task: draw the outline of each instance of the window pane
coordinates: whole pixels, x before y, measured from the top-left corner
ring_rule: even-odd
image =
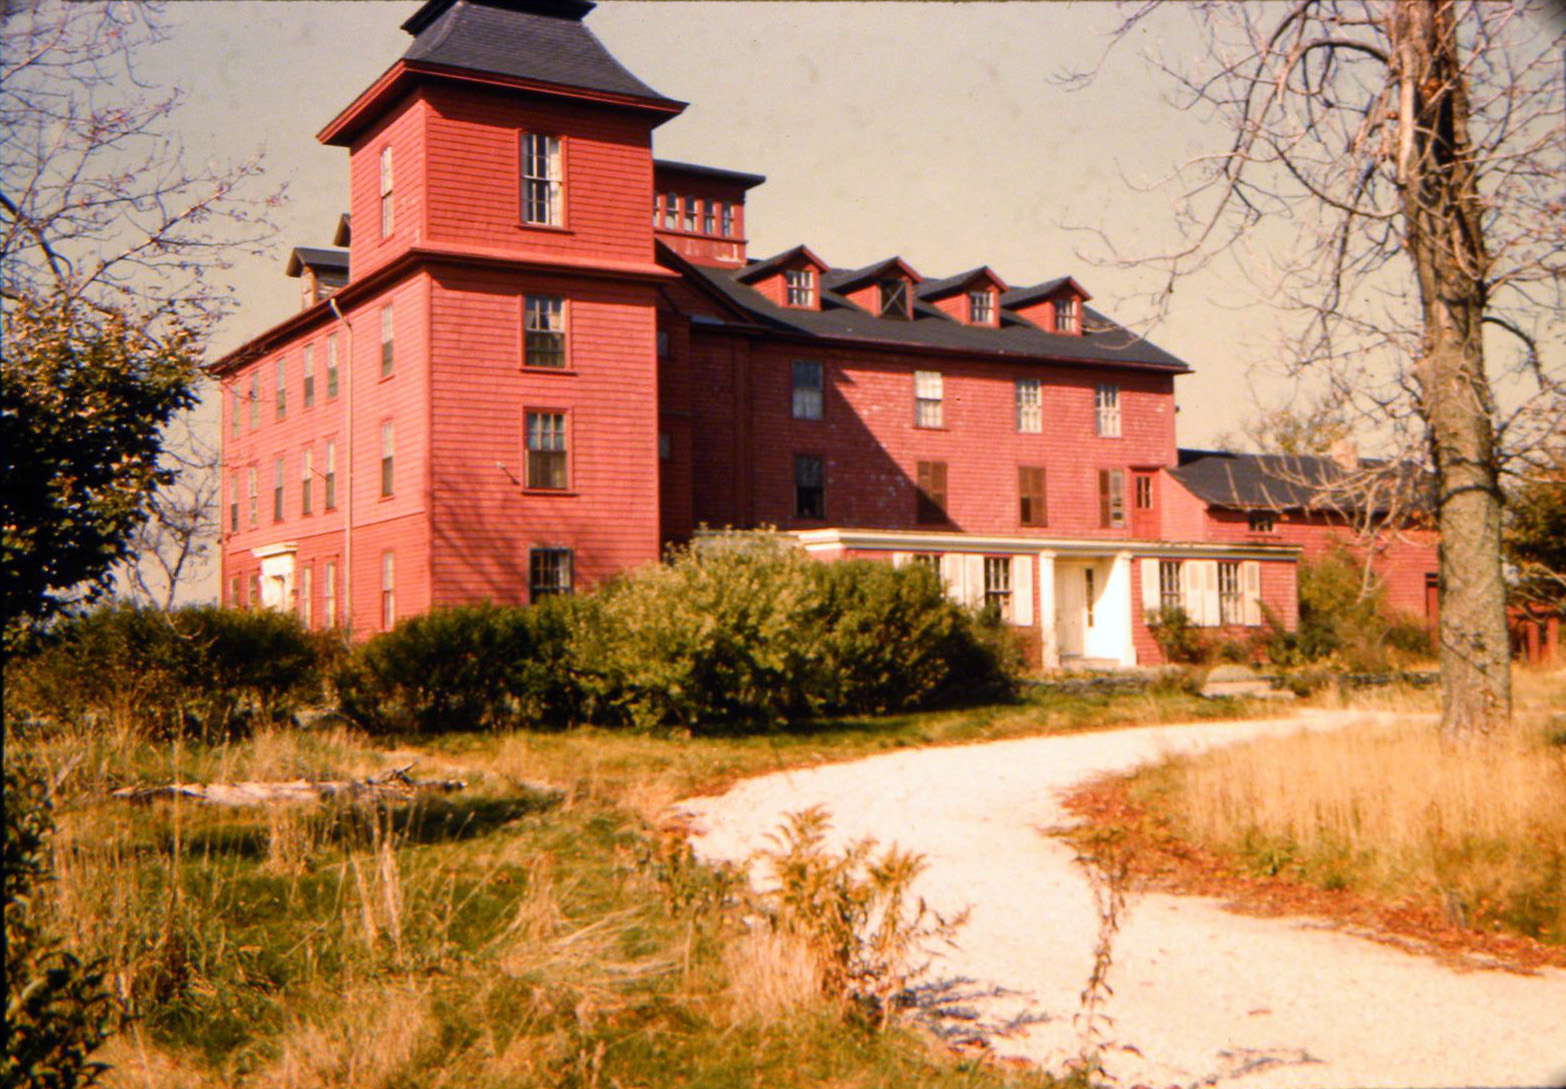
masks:
[[[796,419],[821,419],[823,415],[823,369],[821,363],[814,361],[793,361],[793,390],[792,413]]]
[[[564,300],[558,297],[529,295],[525,300],[524,365],[532,367],[561,368],[567,366],[564,312]]]

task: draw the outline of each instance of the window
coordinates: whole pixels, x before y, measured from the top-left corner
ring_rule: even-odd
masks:
[[[1124,470],[1118,469],[1099,469],[1099,508],[1101,528],[1122,528],[1125,524]]]
[[[879,307],[879,314],[883,317],[906,319],[909,315],[908,282],[899,278],[891,278],[878,281]]]
[[[918,495],[916,509],[916,521],[920,524],[944,524],[947,520],[947,464],[941,461],[919,461],[917,465],[917,481]]]
[[[1158,597],[1160,613],[1165,616],[1173,615],[1175,611],[1184,609],[1184,600],[1182,562],[1170,560],[1160,560],[1158,566]]]
[[[1096,575],[1093,567],[1086,567],[1084,571],[1084,587],[1085,623],[1088,628],[1095,627],[1096,587]]]
[[[393,422],[383,422],[380,431],[380,496],[385,498],[393,496],[395,440]]]
[[[1251,532],[1264,533],[1271,533],[1275,531],[1276,525],[1275,515],[1271,512],[1261,511],[1251,511],[1248,515],[1248,527]]]
[[[991,325],[994,321],[994,292],[987,289],[968,292],[969,323],[974,324]]]
[[[299,616],[302,625],[308,629],[313,627],[313,566],[307,565],[301,569],[298,597]]]
[[[794,460],[795,478],[796,517],[810,519],[824,519],[824,473],[823,458],[815,455],[797,455]]]
[[[282,420],[286,417],[287,405],[287,387],[286,360],[278,359],[276,365],[276,384],[275,399],[276,419]]]
[[[231,417],[231,434],[236,437],[240,434],[244,397],[236,386],[232,392]]]
[[[660,460],[665,461],[672,459],[672,438],[669,432],[660,431],[658,435],[658,455]]]
[[[337,505],[336,443],[330,440],[325,446],[325,463],[323,505],[325,510],[335,510]]]
[[[663,225],[665,229],[675,229],[678,224],[680,197],[676,194],[671,192],[664,195],[663,212]]]
[[[813,268],[785,270],[785,276],[787,305],[791,307],[804,308],[814,308],[816,295],[815,272]]]
[[[1020,378],[1015,381],[1016,425],[1018,431],[1022,433],[1042,433],[1042,381],[1036,378]]]
[[[251,430],[258,429],[260,420],[260,400],[261,396],[260,387],[259,372],[252,372],[250,384],[249,399],[249,426]]]
[[[396,620],[395,597],[395,554],[390,551],[382,553],[381,562],[381,626],[383,631],[393,629]]]
[[[703,233],[710,235],[715,234],[717,221],[716,208],[716,202],[708,198],[703,205]]]
[[[536,548],[529,551],[529,576],[530,598],[535,601],[547,596],[571,593],[573,557],[571,549],[555,548]]]
[[[247,509],[249,526],[255,527],[259,523],[258,489],[258,469],[253,466],[247,469]]]
[[[1105,384],[1097,386],[1095,394],[1096,416],[1096,434],[1105,437],[1121,437],[1121,420],[1118,385]]]
[[[557,412],[527,412],[526,417],[526,444],[527,448],[526,483],[529,488],[564,490],[568,487],[568,458],[564,414]]]
[[[1151,510],[1153,506],[1153,477],[1148,474],[1138,474],[1135,478],[1135,507],[1140,510]]]
[[[314,406],[315,400],[314,353],[314,344],[304,346],[303,353],[303,407],[308,408]]]
[[[943,379],[940,371],[915,371],[914,376],[916,405],[915,422],[916,427],[937,428],[942,426]]]
[[[301,501],[301,516],[310,516],[313,512],[312,506],[313,496],[313,448],[306,447],[302,455],[300,487]]]
[[[231,577],[229,588],[229,604],[235,607],[242,605],[241,594],[241,579],[238,575]]]
[[[697,229],[698,221],[698,199],[688,196],[684,200],[684,213],[683,224],[684,230],[694,233]]]
[[[536,133],[523,133],[521,137],[522,181],[522,220],[526,223],[555,226],[562,225],[562,192],[560,142],[559,136]]]
[[[230,531],[235,532],[239,531],[240,504],[240,479],[238,473],[231,475],[230,490]]]
[[[1019,514],[1021,524],[1025,526],[1047,526],[1046,483],[1046,473],[1044,467],[1026,466],[1018,466]]]
[[[393,202],[393,167],[392,150],[390,146],[385,146],[381,152],[379,162],[380,179],[379,192],[380,234],[383,239],[392,235],[394,221]]]
[[[994,608],[1002,620],[1010,620],[1012,613],[1011,557],[984,557],[983,566],[983,584],[984,604],[986,608]]]
[[[726,201],[721,204],[721,216],[722,236],[731,237],[735,232],[734,204]]]
[[[1244,598],[1242,589],[1240,563],[1236,561],[1221,561],[1217,563],[1218,583],[1219,621],[1221,625],[1239,625],[1244,623]]]
[[[910,556],[913,564],[927,568],[939,578],[940,562],[940,553],[915,553]]]
[[[390,376],[395,370],[394,308],[392,304],[388,304],[381,308],[380,329],[381,374],[384,377]]]
[[[331,628],[337,625],[337,603],[336,580],[337,566],[335,561],[329,561],[324,564],[323,579],[323,618],[325,626]]]
[[[524,366],[561,369],[567,366],[564,300],[560,297],[527,295],[525,301]]]
[[[1076,296],[1067,296],[1056,300],[1055,305],[1055,327],[1057,332],[1076,334],[1079,330],[1079,311]]]
[[[326,396],[329,400],[334,398],[338,395],[339,387],[338,348],[338,335],[334,333],[328,336],[326,344],[327,349],[326,372]]]
[[[668,357],[670,353],[670,340],[668,330],[659,329],[656,334],[656,354],[659,359],[663,359]]]
[[[821,363],[814,361],[794,361],[792,367],[793,378],[792,399],[792,414],[794,418],[818,420],[823,418],[823,369]]]
[[[284,520],[285,476],[285,459],[280,456],[275,459],[274,470],[273,522],[280,522]]]
[[[260,573],[256,572],[251,574],[248,581],[248,590],[247,605],[252,608],[259,608],[261,604],[261,592]]]

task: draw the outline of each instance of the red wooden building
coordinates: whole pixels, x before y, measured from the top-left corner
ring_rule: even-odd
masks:
[[[1242,629],[1261,624],[1264,608],[1293,624],[1296,560],[1312,541],[1291,533],[1234,532],[1232,510],[1191,484],[1176,449],[1174,383],[1188,365],[1088,307],[1089,292],[1071,277],[1015,286],[987,267],[931,278],[894,255],[861,269],[835,268],[804,243],[760,260],[747,253],[745,198],[763,177],[653,158],[653,130],[684,109],[623,69],[585,26],[586,0],[430,0],[407,23],[411,48],[319,134],[323,143],[348,148],[352,206],[331,249],[296,249],[288,271],[302,278],[301,310],[213,365],[224,387],[223,595],[230,604],[295,608],[308,623],[372,633],[430,607],[482,600],[515,603],[591,586],[711,527],[777,526],[819,557],[866,556],[936,565],[955,597],[994,604],[1030,637],[1037,664],[1156,662],[1147,617],[1177,603],[1201,624]]]

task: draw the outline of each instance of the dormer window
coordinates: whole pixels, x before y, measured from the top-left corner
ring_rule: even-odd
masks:
[[[813,268],[788,269],[784,272],[786,288],[786,302],[789,307],[814,309],[816,305],[816,274]]]
[[[1072,294],[1058,298],[1055,302],[1055,331],[1074,335],[1080,333],[1080,313],[1077,299]]]
[[[988,289],[968,291],[969,324],[988,325],[994,324],[994,305],[995,295],[993,291]]]
[[[902,319],[909,318],[908,282],[899,278],[890,278],[878,281],[879,303],[879,314],[883,317]]]
[[[562,226],[562,202],[563,188],[559,136],[539,133],[522,133],[521,140],[522,221],[529,224],[552,226]]]

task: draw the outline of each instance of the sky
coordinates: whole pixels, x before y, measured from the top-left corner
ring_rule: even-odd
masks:
[[[1059,72],[1091,62],[1105,47],[1116,9],[1104,4],[605,3],[588,15],[588,24],[616,57],[656,91],[691,104],[684,114],[655,132],[655,155],[764,174],[770,179],[749,197],[750,253],[761,258],[804,241],[831,264],[853,268],[896,253],[932,279],[986,263],[1015,285],[1071,274],[1088,289],[1096,308],[1137,328],[1147,316],[1148,275],[1094,266],[1083,250],[1102,250],[1088,229],[1102,228],[1130,246],[1163,239],[1171,208],[1166,197],[1136,191],[1211,144],[1213,133],[1159,101],[1160,86],[1137,51],[1121,47],[1093,87],[1074,93],[1052,81]],[[167,10],[168,40],[141,58],[143,78],[182,87],[188,99],[176,119],[187,154],[200,161],[236,161],[260,150],[272,185],[286,187],[288,200],[276,217],[280,231],[264,256],[239,262],[229,280],[240,307],[211,344],[218,355],[295,312],[298,286],[282,272],[294,245],[328,245],[338,214],[347,208],[347,152],[318,144],[314,134],[399,56],[412,39],[398,27],[415,2],[176,3]],[[1196,368],[1179,386],[1181,442],[1203,445],[1236,428],[1249,410],[1249,382],[1273,356],[1270,322],[1239,277],[1219,275],[1185,286],[1171,316],[1147,334]],[[1169,51],[1193,46],[1185,39],[1143,36],[1133,46]]]
[[[746,202],[751,256],[764,257],[803,242],[834,266],[856,267],[896,254],[931,279],[985,263],[1014,285],[1070,274],[1089,291],[1094,307],[1139,331],[1195,368],[1177,382],[1180,445],[1211,446],[1240,433],[1261,402],[1287,403],[1295,388],[1282,376],[1283,326],[1266,303],[1266,274],[1245,276],[1227,259],[1179,284],[1167,315],[1154,326],[1147,298],[1156,274],[1106,264],[1100,232],[1124,250],[1158,250],[1176,239],[1169,191],[1150,188],[1183,164],[1225,145],[1229,133],[1167,103],[1168,82],[1151,63],[1200,59],[1189,11],[1176,8],[1117,46],[1087,89],[1070,91],[1055,77],[1098,61],[1121,14],[1106,3],[602,2],[586,23],[626,67],[659,92],[691,105],[653,134],[655,155],[767,175]],[[320,145],[314,135],[400,56],[412,39],[399,28],[417,2],[295,2],[173,3],[164,12],[168,38],[139,58],[143,80],[182,87],[187,101],[173,120],[188,157],[222,164],[262,153],[269,185],[286,189],[287,201],[274,216],[280,231],[263,255],[238,261],[227,280],[238,307],[210,344],[212,359],[296,312],[299,283],[283,273],[295,245],[328,245],[339,214],[347,208],[347,151]]]

